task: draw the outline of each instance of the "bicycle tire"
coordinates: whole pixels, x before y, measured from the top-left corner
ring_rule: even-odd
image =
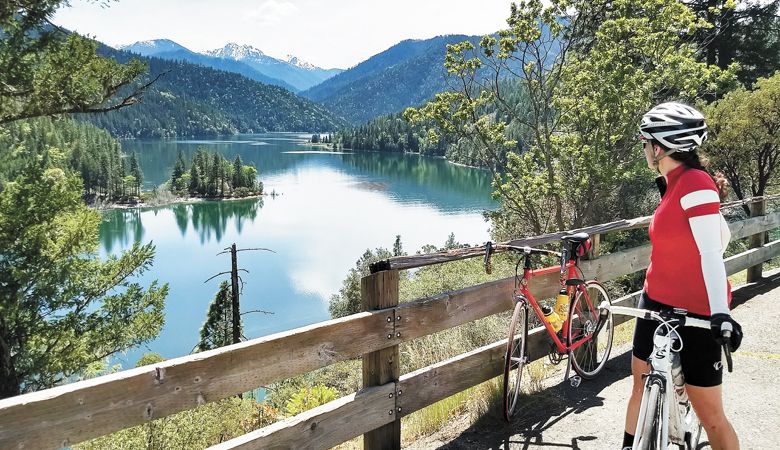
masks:
[[[525,363],[525,349],[527,338],[527,306],[522,302],[516,302],[509,328],[507,347],[504,369],[503,392],[503,402],[504,418],[510,422],[512,417],[517,411],[520,396],[523,367]]]
[[[576,349],[569,352],[572,366],[577,374],[584,379],[592,379],[597,376],[604,367],[610,355],[613,340],[614,324],[611,311],[609,312],[607,318],[602,327],[598,330],[598,334],[594,334],[599,320],[599,313],[598,306],[604,301],[611,303],[605,288],[595,280],[590,280],[584,283],[590,302],[590,306],[585,299],[582,289],[578,289],[574,299],[570,305],[567,343],[569,347],[584,335],[591,335],[586,342]]]
[[[687,429],[685,435],[685,450],[699,450],[699,446],[704,442],[701,440],[702,430],[702,426],[697,416],[689,402],[688,404],[689,411],[686,419]]]
[[[660,384],[653,382],[645,391],[646,398],[643,398],[644,411],[639,411],[639,417],[644,418],[643,423],[638,423],[636,429],[637,433],[634,444],[634,450],[658,450],[665,449],[661,444],[661,428],[660,424],[663,399],[661,395],[661,388]]]

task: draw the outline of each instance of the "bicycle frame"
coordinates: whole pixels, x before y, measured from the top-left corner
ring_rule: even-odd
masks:
[[[641,401],[634,442],[632,449],[636,450],[640,445],[645,443],[642,426],[646,419],[648,395],[654,385],[658,385],[660,389],[659,398],[662,403],[662,409],[659,419],[660,433],[650,438],[657,439],[657,448],[667,448],[666,438],[671,443],[678,445],[686,445],[686,432],[694,433],[694,429],[688,429],[687,425],[694,424],[687,419],[695,417],[689,402],[682,400],[676,386],[682,385],[677,378],[682,376],[681,372],[676,373],[673,369],[679,365],[679,351],[681,347],[675,348],[675,339],[681,339],[675,330],[683,325],[706,329],[710,328],[710,321],[686,316],[685,310],[674,310],[683,317],[683,321],[675,323],[656,312],[629,307],[613,306],[602,303],[598,309],[608,309],[614,314],[623,314],[639,318],[656,320],[660,323],[653,338],[654,349],[649,358],[650,372],[645,375],[645,392]],[[731,367],[731,357],[727,347],[724,343],[724,348],[728,366]],[[662,328],[666,328],[666,335],[657,331]],[[670,404],[673,408],[674,413],[670,413]],[[681,406],[685,406],[687,411],[682,411]]]
[[[584,283],[580,283],[574,286],[565,284],[565,280],[577,279],[581,272],[572,259],[561,266],[552,266],[539,269],[532,269],[530,265],[530,255],[526,254],[526,258],[522,277],[516,282],[514,299],[525,299],[531,306],[543,324],[559,353],[564,354],[579,347],[589,340],[591,335],[585,337],[574,342],[568,347],[568,325],[573,313],[571,309],[572,299],[577,292],[581,292],[584,297],[589,308],[595,312],[597,310],[590,300]],[[568,313],[562,325],[562,340],[544,314],[540,306],[528,288],[529,280],[534,277],[552,274],[560,271],[561,277],[561,287],[565,287],[570,300]],[[565,251],[561,259],[566,260]]]
[[[684,421],[678,403],[672,369],[675,359],[679,359],[679,354],[673,350],[673,336],[655,334],[654,339],[654,349],[649,361],[651,368],[650,373],[646,375],[645,391],[649,391],[650,387],[653,383],[659,383],[660,391],[664,399],[662,403],[661,422],[661,430],[660,437],[667,436],[672,443],[684,446],[685,432],[683,425]],[[637,423],[642,424],[645,418],[647,395],[642,397],[640,412]],[[641,427],[637,427],[634,447],[643,439]],[[675,405],[674,412],[670,413],[670,405]],[[665,448],[665,443],[659,443],[664,445],[658,448]]]

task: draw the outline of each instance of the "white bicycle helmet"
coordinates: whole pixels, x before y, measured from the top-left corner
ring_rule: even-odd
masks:
[[[668,150],[685,152],[694,150],[707,139],[707,127],[702,114],[693,107],[677,102],[667,102],[655,106],[642,117],[640,128],[640,134],[646,139],[656,141]]]

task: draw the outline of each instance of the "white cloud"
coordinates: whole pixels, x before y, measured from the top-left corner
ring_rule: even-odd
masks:
[[[265,26],[274,25],[282,22],[283,19],[299,11],[299,7],[288,1],[268,0],[245,15],[242,20]]]

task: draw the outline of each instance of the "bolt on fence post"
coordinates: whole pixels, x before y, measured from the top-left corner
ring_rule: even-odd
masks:
[[[398,270],[386,270],[376,272],[362,278],[361,283],[361,293],[363,308],[366,311],[397,307],[399,296],[399,275]],[[363,387],[383,385],[392,382],[398,382],[400,375],[400,355],[398,345],[392,345],[386,348],[363,355]],[[364,434],[364,450],[400,450],[401,446],[400,435],[400,417],[396,414],[393,422]],[[392,338],[392,334],[388,334],[388,338]]]

